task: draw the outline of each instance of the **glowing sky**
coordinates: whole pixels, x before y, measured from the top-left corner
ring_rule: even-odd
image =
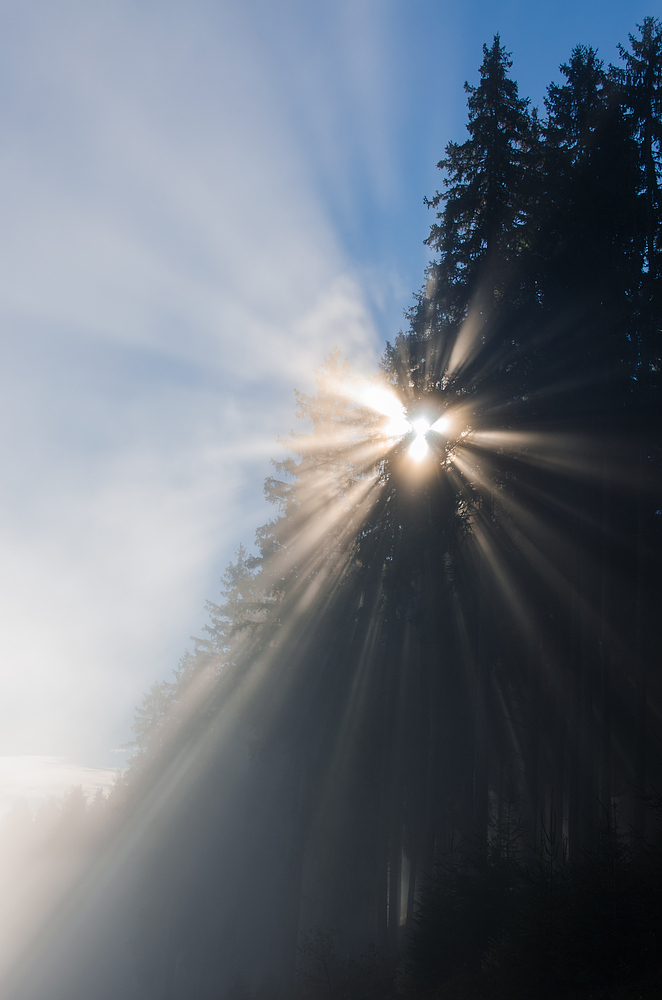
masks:
[[[153,681],[167,676],[204,620],[203,599],[217,596],[217,578],[238,545],[268,516],[260,490],[277,437],[293,425],[293,388],[310,389],[314,368],[336,343],[360,370],[373,370],[385,339],[396,334],[428,260],[422,243],[431,221],[421,200],[440,185],[436,165],[449,138],[463,140],[466,112],[463,80],[476,81],[482,43],[500,31],[522,93],[540,105],[547,86],[576,43],[594,44],[605,62],[617,61],[617,46],[656,5],[636,2],[433,2],[429,0],[228,0],[224,2],[4,0],[0,7],[0,301],[2,340],[0,450],[0,671],[0,757],[11,758],[0,771],[0,802],[29,769],[26,759],[67,762],[38,771],[82,780],[93,787],[92,769],[113,767],[123,758],[112,751],[129,738],[133,708]]]

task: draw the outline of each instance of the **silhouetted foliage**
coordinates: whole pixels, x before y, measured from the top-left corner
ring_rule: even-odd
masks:
[[[441,859],[423,891],[405,964],[405,991],[413,993],[447,988],[452,996],[453,982],[469,978],[479,996],[485,987],[504,995],[568,996],[571,990],[611,991],[638,978],[655,980],[662,943],[662,851],[659,844],[646,843],[611,826],[602,827],[597,845],[570,861],[561,850],[553,831],[543,829],[538,857],[527,861],[518,851],[508,851],[508,839],[495,837],[487,856],[467,845]]]

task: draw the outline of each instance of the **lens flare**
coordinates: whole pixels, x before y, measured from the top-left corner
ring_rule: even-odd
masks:
[[[410,455],[414,461],[419,462],[425,457],[429,449],[428,443],[425,438],[424,434],[418,434],[408,449]]]
[[[450,428],[450,419],[446,416],[441,416],[429,429],[439,435],[446,435]]]

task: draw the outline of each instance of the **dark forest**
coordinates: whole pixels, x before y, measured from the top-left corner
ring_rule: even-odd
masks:
[[[619,66],[605,66],[591,47],[575,47],[539,113],[519,92],[500,36],[486,46],[476,82],[467,85],[467,139],[446,146],[427,241],[433,257],[402,331],[386,346],[379,374],[360,380],[335,349],[319,367],[316,396],[297,393],[298,430],[264,487],[275,514],[228,568],[204,629],[169,681],[155,684],[136,713],[134,756],[110,796],[85,810],[73,792],[49,841],[26,838],[25,865],[54,854],[69,865],[6,988],[10,1000],[117,998],[215,1000],[659,997],[662,944],[661,406],[662,314],[662,22],[648,17],[622,46]]]

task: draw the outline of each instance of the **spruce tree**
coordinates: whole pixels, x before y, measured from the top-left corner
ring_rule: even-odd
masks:
[[[626,107],[631,119],[631,128],[638,145],[640,174],[639,187],[643,202],[643,208],[640,229],[644,237],[642,279],[641,332],[638,338],[640,351],[638,377],[652,392],[659,387],[660,356],[662,352],[662,342],[653,316],[660,306],[660,266],[662,210],[662,193],[660,189],[660,174],[662,170],[662,21],[648,16],[639,27],[640,37],[629,36],[631,51],[619,46],[620,54],[626,65],[622,79]]]
[[[659,247],[658,238],[661,206],[659,177],[662,164],[662,21],[648,16],[639,27],[640,38],[629,35],[631,52],[619,45],[620,55],[625,62],[624,85],[626,102],[632,117],[633,129],[639,143],[642,174],[642,187],[645,199],[645,233],[646,239],[645,262],[646,271],[653,280],[657,276]]]
[[[490,48],[483,46],[483,62],[480,68],[481,81],[477,87],[465,83],[469,111],[468,130],[471,138],[461,144],[452,142],[447,145],[445,157],[437,166],[446,172],[445,190],[427,202],[435,209],[443,205],[426,243],[441,254],[441,260],[430,268],[435,294],[442,304],[443,311],[451,322],[461,322],[474,295],[481,293],[487,308],[493,307],[503,292],[507,264],[517,249],[518,231],[523,221],[522,189],[527,156],[531,141],[531,121],[528,111],[528,100],[519,97],[517,85],[507,74],[513,64],[497,33]]]

